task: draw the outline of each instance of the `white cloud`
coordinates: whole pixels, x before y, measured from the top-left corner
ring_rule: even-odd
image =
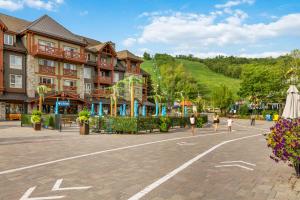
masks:
[[[136,43],[136,39],[134,38],[127,38],[127,39],[123,41],[123,45],[126,47],[130,47],[134,45]]]
[[[32,8],[39,9],[43,9],[47,10],[52,11],[60,5],[64,3],[64,0],[18,0],[20,1],[12,0],[0,0],[0,8],[3,9],[11,11],[21,10],[22,9],[26,6]]]
[[[233,0],[229,1],[224,4],[219,4],[215,5],[215,8],[219,8],[217,9],[224,8],[229,8],[243,4],[248,4],[250,5],[254,3],[256,1],[254,0]]]
[[[88,15],[89,12],[86,10],[82,11],[78,14],[81,16],[85,16]]]
[[[276,52],[276,51],[274,52],[270,52],[254,53],[244,53],[237,55],[240,57],[255,58],[260,58],[271,57],[275,58],[280,56],[288,54],[289,52],[282,51]]]
[[[0,0],[0,8],[5,9],[10,11],[14,11],[19,10],[23,8],[23,5],[22,1],[5,0]]]

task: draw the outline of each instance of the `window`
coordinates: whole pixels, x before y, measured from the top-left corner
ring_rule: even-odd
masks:
[[[64,46],[64,51],[75,52],[77,52],[77,49],[72,47],[66,46]]]
[[[90,94],[91,92],[91,86],[92,88],[91,83],[85,83],[85,93],[86,93]]]
[[[9,45],[13,45],[13,36],[12,35],[4,34],[4,44]]]
[[[54,67],[54,61],[50,60],[43,59],[39,59],[39,65],[46,66]]]
[[[101,63],[107,63],[107,58],[103,58],[102,56],[101,61]]]
[[[84,68],[84,78],[89,79],[91,79],[91,68]]]
[[[54,47],[54,43],[52,42],[41,40],[38,41],[39,45],[50,47]]]
[[[64,69],[76,70],[76,65],[68,63],[64,63]]]
[[[47,84],[48,85],[53,84],[53,78],[44,77],[40,77],[40,83],[43,84]]]
[[[119,73],[118,72],[114,72],[113,82],[118,82],[119,80]]]
[[[76,86],[76,82],[71,80],[64,80],[64,86],[69,86],[73,87]]]
[[[90,60],[91,60],[91,54],[88,53],[87,55],[87,59]]]
[[[11,74],[10,77],[10,87],[13,88],[22,88],[22,75],[17,75]]]
[[[22,56],[10,55],[10,68],[17,69],[22,69]]]

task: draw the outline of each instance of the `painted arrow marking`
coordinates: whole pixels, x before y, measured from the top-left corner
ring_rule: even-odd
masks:
[[[20,199],[21,200],[44,200],[61,199],[65,197],[66,196],[57,196],[39,197],[30,197],[37,186],[36,186],[29,188]],[[63,179],[58,179],[55,183],[51,191],[58,191],[75,190],[82,190],[91,188],[93,186],[76,187],[70,187],[62,188],[61,185],[63,181]]]
[[[88,189],[92,187],[92,186],[76,187],[70,187],[64,188],[60,187],[62,183],[63,179],[58,179],[54,185],[52,189],[52,191],[58,191],[73,190],[79,190]]]
[[[30,197],[30,196],[36,188],[38,186],[34,186],[34,187],[29,188],[20,199],[21,200],[44,200],[59,199],[66,197],[64,196],[56,196],[40,197]]]
[[[239,164],[234,164],[237,163],[241,163],[252,166],[256,166],[257,165],[248,162],[242,161],[224,161],[219,163],[226,164],[224,165],[219,165],[215,166],[216,168],[227,167],[238,167],[248,170],[252,171],[255,170],[249,167],[244,166]]]

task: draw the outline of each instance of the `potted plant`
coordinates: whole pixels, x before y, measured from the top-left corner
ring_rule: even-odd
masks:
[[[300,119],[290,120],[292,119],[281,119],[277,121],[273,127],[270,128],[271,132],[266,135],[267,144],[272,150],[272,155],[269,157],[277,162],[282,161],[286,163],[290,166],[295,168],[297,177],[300,178]]]
[[[160,118],[160,122],[159,129],[160,127],[160,132],[168,132],[171,125],[171,123],[170,118],[166,117],[162,117]]]
[[[41,117],[42,113],[40,111],[36,110],[35,109],[32,113],[31,119],[32,125],[33,123],[34,130],[39,131],[41,130]]]
[[[80,127],[80,135],[88,135],[89,133],[89,125],[90,113],[86,108],[84,109],[83,110],[79,112],[79,117],[77,119],[79,123]]]

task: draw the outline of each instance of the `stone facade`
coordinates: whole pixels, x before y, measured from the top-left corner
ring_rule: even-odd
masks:
[[[33,56],[29,55],[27,57],[27,89],[27,96],[30,98],[34,98],[35,96],[35,88],[36,88],[38,84],[35,72],[36,60]]]
[[[5,109],[6,103],[4,102],[0,102],[0,120],[5,120],[6,118],[6,114]]]
[[[81,96],[79,97],[83,99],[85,94],[85,87],[84,83],[85,85],[84,78],[84,65],[81,65],[78,69],[78,73],[79,81],[77,81],[77,85],[78,89],[77,88],[78,94]]]

